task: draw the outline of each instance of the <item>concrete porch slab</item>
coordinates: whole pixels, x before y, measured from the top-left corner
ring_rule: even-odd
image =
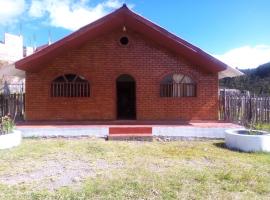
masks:
[[[143,127],[147,126],[152,128],[152,136],[177,137],[188,137],[211,138],[225,138],[225,130],[230,129],[235,129],[244,128],[241,126],[236,124],[218,121],[139,121],[134,120],[130,121],[88,121],[52,122],[54,121],[46,122],[22,122],[17,124],[16,128],[22,132],[23,137],[60,137],[58,136],[67,137],[85,136],[104,137],[108,137],[110,128],[125,128]]]

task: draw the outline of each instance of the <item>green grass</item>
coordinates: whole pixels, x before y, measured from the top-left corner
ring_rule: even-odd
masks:
[[[268,123],[259,123],[255,125],[255,129],[260,130],[262,130],[270,132],[270,124]]]
[[[85,178],[79,185],[73,184],[53,190],[49,190],[42,186],[46,179],[43,179],[17,184],[10,184],[4,183],[0,184],[0,199],[16,199],[20,200],[31,199],[108,199],[270,199],[270,154],[260,153],[243,153],[227,150],[224,146],[223,141],[188,141],[166,142],[126,142],[106,141],[94,139],[25,139],[22,145],[13,149],[0,151],[0,181],[2,176],[31,173],[33,171],[43,169],[49,159],[58,162],[67,162],[79,160],[91,165],[92,172],[91,176]]]

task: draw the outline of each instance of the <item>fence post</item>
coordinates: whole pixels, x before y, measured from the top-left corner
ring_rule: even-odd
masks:
[[[219,108],[220,118],[221,119],[228,121],[232,121],[246,125],[247,124],[252,122],[263,123],[267,122],[268,124],[270,121],[270,97],[263,97],[247,95],[231,94],[226,94],[225,92],[220,94],[219,99],[220,97],[220,104]]]

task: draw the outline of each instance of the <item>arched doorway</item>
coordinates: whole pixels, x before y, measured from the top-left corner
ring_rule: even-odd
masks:
[[[125,74],[123,74],[118,77],[116,81],[117,97],[117,119],[127,119],[125,120],[132,119],[136,119],[136,83],[133,77],[129,75]]]

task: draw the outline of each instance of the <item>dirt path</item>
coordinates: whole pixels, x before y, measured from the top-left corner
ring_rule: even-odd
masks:
[[[0,183],[5,184],[11,185],[24,184],[34,184],[37,189],[47,189],[52,190],[57,189],[64,186],[68,186],[72,185],[74,187],[78,186],[88,177],[95,177],[98,171],[102,170],[106,170],[115,168],[119,168],[123,167],[123,163],[119,162],[115,163],[109,163],[105,160],[100,159],[93,162],[84,160],[81,158],[77,158],[73,155],[65,155],[59,154],[52,157],[46,157],[41,160],[35,162],[40,162],[39,165],[31,169],[32,166],[26,162],[24,163],[21,161],[18,163],[14,163],[13,168],[17,168],[24,164],[24,170],[22,172],[14,174],[8,174],[0,175]]]

